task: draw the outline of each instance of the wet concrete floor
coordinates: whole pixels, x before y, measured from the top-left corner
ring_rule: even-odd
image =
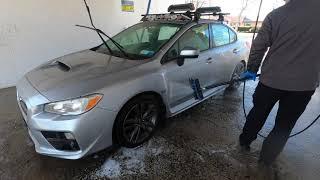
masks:
[[[302,135],[290,139],[286,147],[272,168],[264,168],[257,165],[259,153],[263,139],[259,138],[253,145],[250,153],[246,153],[239,150],[237,139],[245,120],[243,116],[241,98],[241,90],[221,93],[173,118],[167,120],[166,126],[160,129],[152,139],[140,147],[133,149],[122,148],[100,152],[80,160],[65,160],[47,157],[36,154],[32,143],[29,139],[15,100],[15,88],[0,89],[0,179],[30,179],[34,180],[41,179],[138,179],[215,179],[219,180],[232,179],[240,179],[253,180],[266,179],[270,180],[277,179],[300,179],[317,180],[320,176],[320,121]],[[318,90],[309,105],[307,110],[300,119],[294,130],[296,132],[307,126],[320,110],[320,91]],[[272,128],[276,111],[273,111],[261,133],[266,135]],[[251,106],[251,97],[256,83],[250,83],[246,95],[247,111]]]

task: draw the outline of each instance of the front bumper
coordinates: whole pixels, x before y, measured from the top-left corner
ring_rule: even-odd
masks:
[[[84,114],[76,116],[64,116],[48,113],[43,111],[43,105],[50,102],[47,98],[42,95],[34,88],[25,77],[17,84],[17,101],[28,129],[29,135],[34,143],[36,152],[40,154],[67,159],[78,159],[82,157],[93,153],[103,149],[112,145],[112,130],[114,121],[116,117],[116,112],[111,111],[96,107]],[[65,150],[58,150],[46,139],[42,132],[52,132],[71,133],[74,137],[80,149],[75,151]]]

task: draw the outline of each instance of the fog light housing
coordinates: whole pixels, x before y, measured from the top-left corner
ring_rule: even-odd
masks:
[[[75,140],[75,138],[72,133],[64,133],[64,134],[66,138],[66,139],[71,140]]]
[[[42,131],[41,133],[46,139],[55,149],[63,151],[79,151],[80,149],[80,148],[73,134],[68,132],[56,132]]]

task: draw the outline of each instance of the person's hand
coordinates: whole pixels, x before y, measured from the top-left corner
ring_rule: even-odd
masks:
[[[240,75],[241,80],[242,79],[252,80],[255,81],[256,80],[257,74],[253,72],[249,71],[247,71],[243,73]]]

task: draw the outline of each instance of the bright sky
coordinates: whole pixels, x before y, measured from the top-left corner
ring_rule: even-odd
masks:
[[[239,14],[241,5],[243,0],[206,0],[206,2],[204,6],[220,6],[222,9],[222,11],[231,13],[232,16],[238,16]],[[263,20],[269,12],[273,11],[272,10],[284,5],[284,1],[282,0],[264,0],[263,3],[261,12],[261,16],[260,20]],[[259,6],[260,0],[249,0],[248,7],[244,13],[244,16],[248,17],[250,19],[255,20],[256,18]]]
[[[231,13],[232,16],[238,16],[241,8],[242,2],[244,0],[198,0],[200,2],[204,2],[203,7],[212,6],[219,6],[221,7],[223,12]],[[169,5],[174,4],[179,4],[189,2],[192,0],[165,0],[167,1],[161,0],[154,0],[152,1],[153,5],[151,8],[151,12],[156,13],[162,13],[166,12]],[[281,6],[284,4],[284,0],[263,0],[262,10],[261,13],[260,20],[263,20],[268,13],[272,11],[272,10]],[[243,16],[245,16],[252,20],[255,20],[256,18],[259,6],[260,0],[249,0],[249,4],[247,10],[245,11]]]

